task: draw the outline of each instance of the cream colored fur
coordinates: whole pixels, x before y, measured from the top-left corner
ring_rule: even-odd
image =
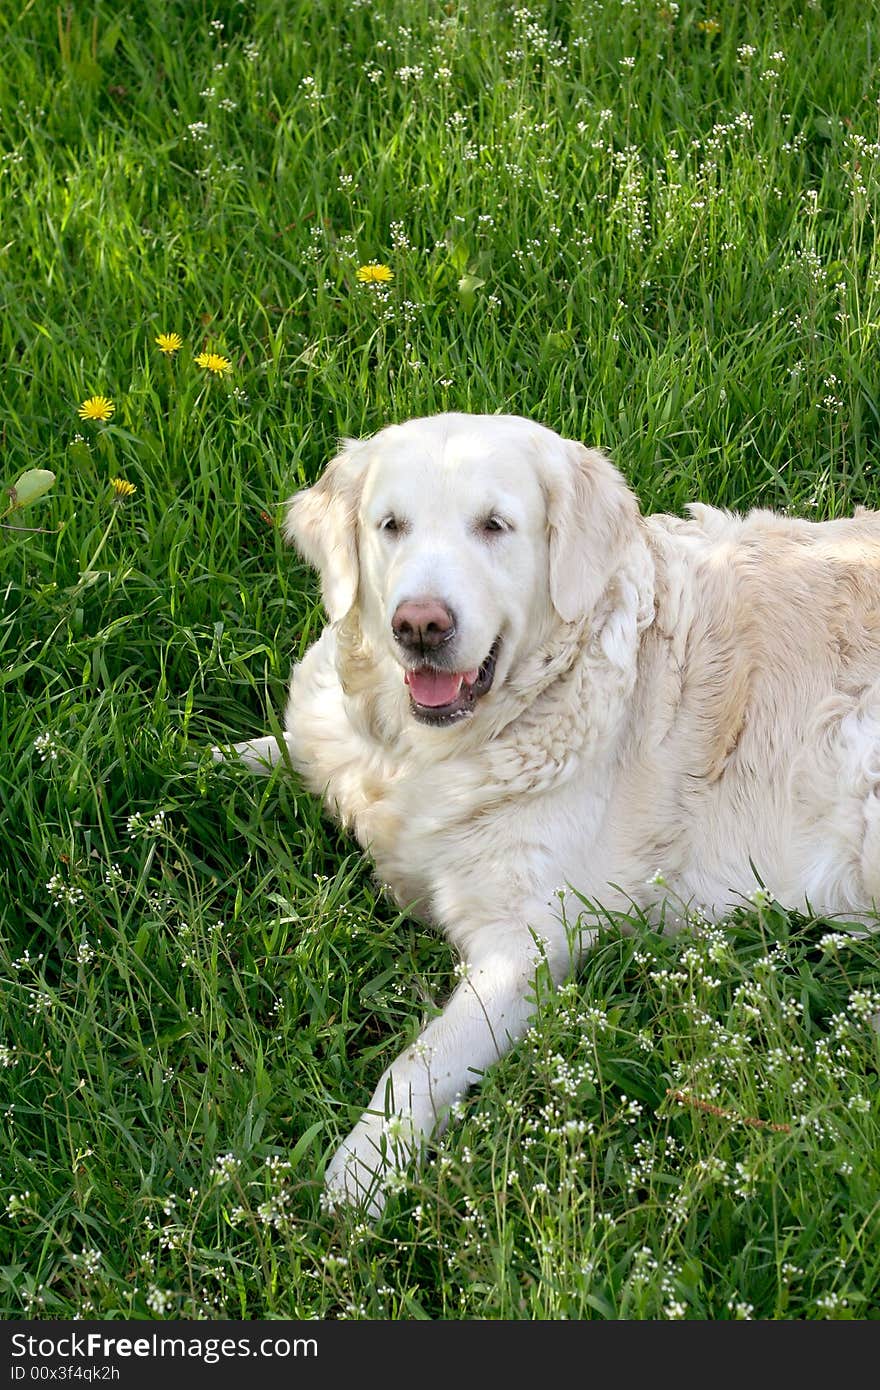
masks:
[[[238,754],[258,770],[284,757],[371,856],[399,903],[437,925],[461,955],[464,977],[443,1010],[382,1076],[364,1115],[327,1166],[329,1199],[355,1202],[378,1215],[387,1176],[411,1159],[473,1081],[523,1033],[533,1007],[530,986],[540,958],[559,982],[594,939],[581,897],[605,909],[659,911],[658,870],[671,900],[720,919],[763,882],[784,904],[821,914],[869,920],[880,897],[880,515],[860,510],[851,520],[812,523],[757,511],[738,517],[695,503],[686,520],[642,514],[620,475],[602,455],[517,416],[441,415],[387,428],[366,442],[348,442],[317,484],[290,499],[287,534],[319,572],[330,624],[293,672],[283,749],[271,737],[237,745]],[[501,634],[496,680],[470,718],[442,729],[414,720],[389,622],[397,602],[425,595],[441,598],[456,613],[457,670],[478,667]],[[490,536],[480,529],[486,514],[500,514],[508,529]],[[382,526],[392,512],[403,524],[393,536]]]

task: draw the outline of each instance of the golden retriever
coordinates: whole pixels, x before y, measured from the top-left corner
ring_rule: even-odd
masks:
[[[694,503],[687,519],[644,514],[609,459],[526,418],[442,413],[385,428],[367,441],[347,441],[316,484],[291,498],[286,533],[318,572],[329,625],[293,671],[283,747],[270,736],[234,746],[255,771],[285,758],[368,853],[398,901],[442,929],[461,957],[461,980],[443,1009],[380,1078],[369,1106],[326,1168],[328,1201],[354,1203],[376,1217],[388,1177],[411,1160],[473,1081],[525,1031],[534,1003],[530,986],[540,959],[559,982],[593,941],[583,900],[607,910],[668,911],[669,903],[720,919],[762,883],[788,906],[868,921],[880,896],[880,516],[860,509],[853,519],[813,523],[755,510],[742,517]]]

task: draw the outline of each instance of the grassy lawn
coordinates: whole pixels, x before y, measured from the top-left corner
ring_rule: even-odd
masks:
[[[0,533],[0,1218],[0,1316],[187,1318],[859,1318],[880,1316],[880,1096],[877,1083],[880,943],[787,911],[768,886],[718,930],[696,922],[675,940],[610,922],[580,981],[542,997],[533,1032],[462,1106],[422,1172],[400,1186],[377,1229],[321,1207],[322,1167],[389,1060],[448,993],[455,963],[446,945],[392,908],[362,856],[290,777],[261,780],[211,762],[209,745],[278,727],[290,664],[322,627],[316,580],[281,543],[280,502],[323,468],[338,438],[441,409],[519,412],[611,452],[649,509],[679,510],[688,499],[826,518],[878,503],[880,23],[864,1],[534,0],[529,9],[492,0],[243,0],[79,0],[68,8],[22,2],[1,9],[0,253],[3,487],[34,467],[57,475],[47,496],[5,515]],[[390,267],[386,283],[357,278],[371,264]]]

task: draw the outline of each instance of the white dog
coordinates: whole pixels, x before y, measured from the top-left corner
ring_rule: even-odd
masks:
[[[463,978],[444,1008],[382,1076],[367,1110],[327,1167],[329,1197],[380,1212],[385,1178],[415,1156],[456,1100],[525,1031],[534,1003],[530,986],[541,958],[558,982],[592,941],[582,899],[613,911],[656,906],[658,869],[670,899],[719,919],[756,888],[756,871],[779,900],[818,914],[869,920],[880,894],[880,516],[861,510],[850,520],[810,523],[757,510],[741,518],[695,503],[687,520],[641,514],[635,498],[608,459],[523,418],[446,414],[388,427],[366,442],[347,442],[319,481],[289,501],[286,533],[319,572],[329,625],[293,672],[283,748],[271,737],[236,745],[238,755],[258,771],[284,757],[369,853],[398,901],[441,928],[462,957]]]

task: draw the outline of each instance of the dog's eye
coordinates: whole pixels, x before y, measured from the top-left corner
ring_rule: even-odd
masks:
[[[392,536],[400,534],[403,529],[403,524],[393,515],[388,515],[379,522],[379,530],[384,534]]]
[[[502,518],[495,514],[489,514],[480,524],[480,530],[486,534],[496,534],[504,532],[510,529],[508,525]]]

